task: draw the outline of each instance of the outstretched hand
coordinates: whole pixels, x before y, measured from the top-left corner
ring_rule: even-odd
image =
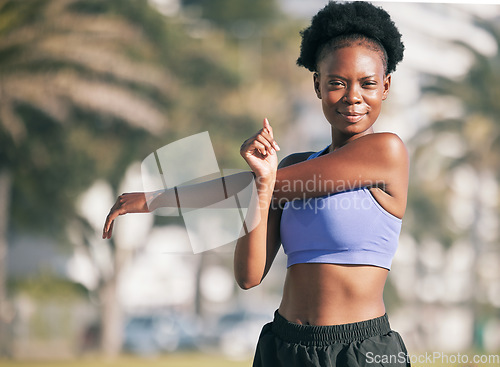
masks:
[[[257,177],[267,176],[276,172],[278,161],[276,151],[280,149],[274,138],[272,129],[266,117],[263,123],[263,128],[261,129],[254,135],[243,143],[240,149],[240,153]]]
[[[119,215],[123,215],[129,213],[146,213],[150,212],[147,204],[146,199],[145,193],[137,192],[139,193],[127,193],[120,195],[107,216],[105,222],[103,230],[102,239],[110,239],[112,234],[113,229],[114,221]]]

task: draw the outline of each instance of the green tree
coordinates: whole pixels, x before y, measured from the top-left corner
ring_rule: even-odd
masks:
[[[0,191],[2,202],[0,216],[0,267],[0,300],[1,320],[5,326],[10,315],[5,286],[7,242],[7,233],[14,231],[42,232],[56,239],[63,239],[66,225],[78,217],[75,207],[75,198],[98,177],[105,177],[116,187],[127,164],[139,154],[146,154],[148,140],[151,135],[160,133],[167,125],[167,109],[171,102],[175,80],[159,61],[164,56],[157,53],[158,44],[164,41],[155,33],[165,34],[163,18],[141,1],[55,1],[0,1]],[[112,342],[105,339],[104,346],[110,354],[115,353]],[[110,302],[103,302],[103,307],[107,307]],[[8,337],[3,334],[3,344]],[[106,330],[106,319],[102,323]],[[7,327],[0,327],[5,332]]]
[[[194,10],[193,12],[198,13],[203,18],[231,32],[238,33],[244,31],[241,27],[253,27],[264,24],[276,18],[278,13],[276,1],[262,0],[182,0],[183,6],[188,9]]]
[[[84,219],[80,218],[75,207],[76,198],[97,179],[106,179],[116,191],[129,163],[141,159],[160,146],[190,134],[209,129],[221,167],[234,167],[239,160],[236,153],[242,141],[260,125],[262,112],[242,87],[244,79],[239,66],[240,53],[236,43],[226,43],[226,29],[215,29],[205,33],[194,30],[196,21],[176,18],[165,18],[143,1],[51,0],[33,2],[0,1],[0,252],[7,253],[7,233],[23,231],[42,233],[67,243],[65,227],[79,228],[85,245],[95,233]],[[99,244],[108,247],[113,255],[113,271],[107,275],[101,274],[97,291],[102,301],[103,350],[110,356],[119,352],[118,320],[106,316],[119,313],[116,295],[116,283],[124,256],[115,240]],[[5,255],[0,257],[0,299],[3,322],[8,321],[5,286]],[[274,92],[266,95],[273,96],[282,92],[273,85]],[[285,104],[280,104],[278,111],[286,111]],[[253,89],[254,96],[262,91]]]

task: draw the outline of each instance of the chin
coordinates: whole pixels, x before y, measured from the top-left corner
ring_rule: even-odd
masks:
[[[372,125],[367,126],[365,125],[350,125],[352,126],[348,126],[343,130],[347,133],[352,134],[360,134],[365,132],[369,132],[369,131],[372,127]]]

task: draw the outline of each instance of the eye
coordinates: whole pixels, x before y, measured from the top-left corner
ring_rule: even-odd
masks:
[[[338,80],[330,80],[328,83],[328,85],[336,88],[339,88],[344,86],[344,83],[342,81]]]
[[[372,80],[368,80],[370,81],[365,81],[363,84],[364,87],[368,87],[368,88],[372,87],[376,87],[377,86],[377,82]]]

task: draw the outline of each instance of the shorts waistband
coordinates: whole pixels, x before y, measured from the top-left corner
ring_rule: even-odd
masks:
[[[374,336],[388,334],[391,330],[387,314],[376,318],[358,322],[345,324],[321,326],[296,324],[288,321],[275,310],[274,319],[272,325],[272,331],[280,338],[285,341],[293,343],[299,343],[309,345],[321,345],[335,343],[348,343],[363,340]]]

